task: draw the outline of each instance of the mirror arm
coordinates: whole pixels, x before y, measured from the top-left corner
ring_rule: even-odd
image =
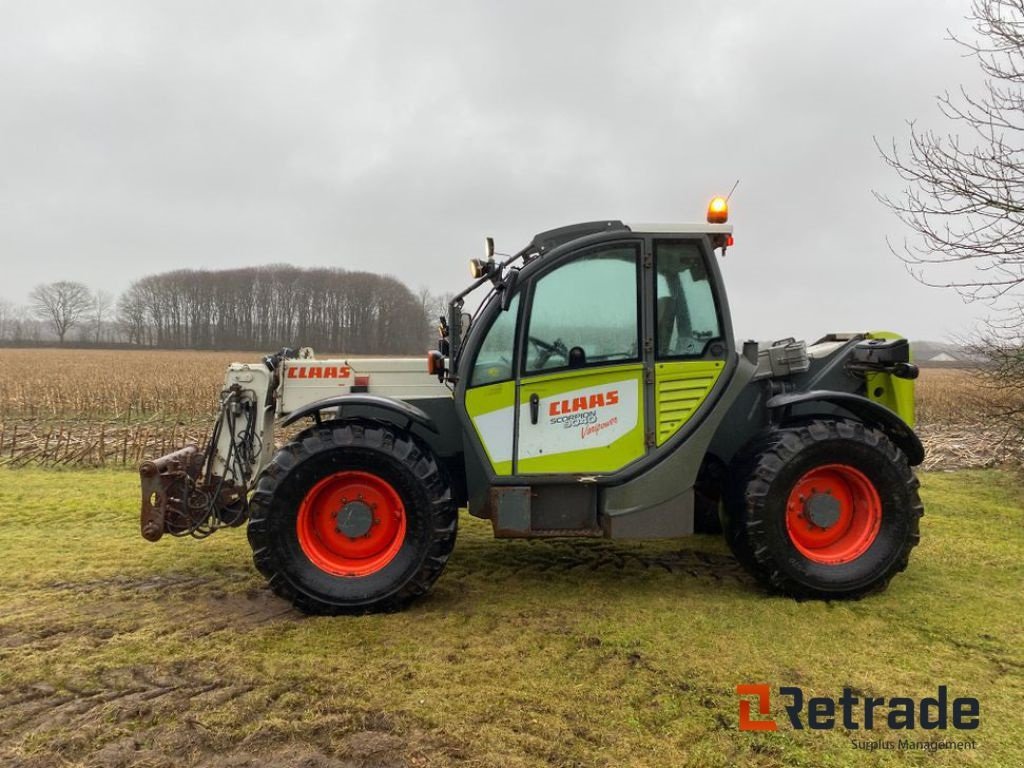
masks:
[[[462,333],[461,320],[461,311],[463,304],[462,295],[456,297],[449,303],[448,320],[448,328],[449,356],[452,361],[456,360],[460,350]]]
[[[503,294],[501,298],[501,305],[502,311],[507,311],[511,304],[513,291],[517,283],[518,277],[518,270],[511,270],[502,285],[503,289]]]

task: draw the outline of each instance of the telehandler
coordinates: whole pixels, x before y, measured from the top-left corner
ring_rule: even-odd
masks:
[[[460,508],[491,522],[495,537],[678,537],[719,527],[739,562],[770,590],[801,598],[855,598],[884,588],[908,563],[923,511],[913,467],[923,462],[923,446],[913,430],[914,367],[906,340],[892,333],[832,333],[809,345],[793,339],[736,344],[717,256],[734,243],[725,198],[714,198],[705,223],[677,225],[596,221],[543,232],[512,257],[496,260],[491,238],[484,258],[471,260],[474,282],[451,301],[425,365],[416,359],[316,359],[310,349],[285,350],[256,362],[229,366],[213,436],[204,450],[192,445],[142,465],[142,536],[154,542],[165,533],[202,538],[220,528],[246,523],[255,564],[275,593],[309,614],[339,614],[398,609],[428,592],[453,552]],[[466,297],[477,288],[487,290],[474,315],[463,313]],[[277,449],[275,429],[298,424],[291,436]]]

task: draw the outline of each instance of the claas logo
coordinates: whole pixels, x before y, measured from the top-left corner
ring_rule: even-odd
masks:
[[[593,394],[588,397],[584,396],[575,397],[571,399],[553,400],[549,407],[549,416],[566,415],[586,410],[592,410],[600,407],[616,405],[619,401],[619,390],[611,390],[604,393]]]
[[[331,379],[348,378],[351,373],[351,369],[347,366],[288,366],[287,378],[292,379]]]

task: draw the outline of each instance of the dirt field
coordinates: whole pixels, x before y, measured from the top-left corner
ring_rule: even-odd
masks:
[[[224,531],[203,542],[166,539],[152,545],[138,538],[136,477],[127,471],[0,470],[0,766],[300,766],[307,768],[374,766],[810,766],[969,765],[1006,767],[1023,765],[1024,633],[1021,487],[1001,472],[925,474],[922,544],[886,593],[854,603],[800,603],[764,595],[739,569],[717,537],[647,543],[494,541],[486,525],[466,517],[450,566],[430,597],[403,614],[343,619],[304,618],[272,596],[252,567],[243,531]],[[952,735],[976,739],[973,752],[865,752],[850,745],[865,732],[781,730],[762,734],[737,731],[737,683],[802,686],[809,695],[839,695],[846,685],[862,696],[933,695],[937,685],[981,699],[981,729]],[[914,738],[940,739],[939,733],[917,730]],[[901,736],[881,730],[873,738]]]

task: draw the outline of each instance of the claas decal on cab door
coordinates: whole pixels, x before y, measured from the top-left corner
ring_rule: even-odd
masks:
[[[549,406],[549,415],[553,417],[606,406],[618,405],[619,399],[618,390],[611,390],[605,393],[592,394],[588,397],[575,397],[571,399],[553,400]]]

